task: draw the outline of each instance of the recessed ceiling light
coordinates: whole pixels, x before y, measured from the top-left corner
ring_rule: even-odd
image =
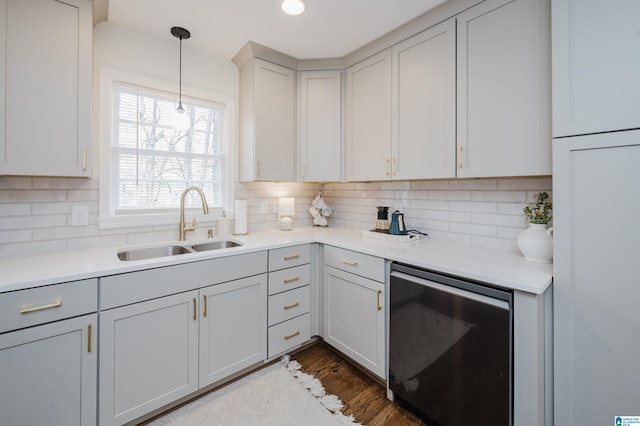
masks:
[[[291,15],[299,15],[305,11],[305,5],[302,0],[284,0],[281,4],[281,8],[286,14]]]

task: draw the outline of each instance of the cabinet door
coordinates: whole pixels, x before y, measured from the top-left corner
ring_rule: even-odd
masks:
[[[455,105],[456,81],[455,56],[456,52],[455,35],[455,21],[453,19],[429,29],[397,45],[392,48],[392,78],[393,86],[392,109],[393,113],[392,128],[393,155],[392,160],[392,179],[455,178]]]
[[[324,279],[324,301],[325,341],[380,377],[386,379],[385,333],[384,322],[385,315],[383,284],[330,267],[325,266]]]
[[[550,0],[488,0],[458,15],[457,21],[457,68],[457,101],[458,177],[518,176],[551,174],[550,81]]]
[[[640,128],[640,62],[638,54],[640,50],[640,2],[632,0],[554,0],[552,4],[553,95],[553,137],[636,128]]]
[[[126,423],[191,393],[198,389],[198,335],[197,290],[101,312],[101,325],[100,344],[101,348],[100,369],[100,400],[99,417],[101,425],[118,425]]]
[[[556,425],[611,424],[615,416],[639,411],[638,385],[640,381],[640,352],[638,303],[640,299],[638,249],[640,234],[638,215],[640,208],[640,180],[637,175],[640,158],[640,131],[625,131],[554,140],[554,302],[554,409]],[[605,218],[605,224],[600,225],[595,218]]]
[[[202,307],[200,327],[199,383],[201,387],[211,384],[254,364],[265,360],[267,356],[267,274],[256,276],[208,287],[200,290]]]
[[[300,180],[316,182],[341,180],[341,161],[342,137],[341,115],[342,71],[308,71],[300,73],[299,96],[299,136],[298,140],[299,152],[299,166]]]
[[[295,181],[295,168],[294,164],[295,152],[294,106],[295,102],[295,74],[293,70],[258,59],[254,59],[255,86],[255,142],[256,168],[255,179],[265,181]]]
[[[0,0],[0,111],[0,126],[3,130],[0,139],[0,173],[12,175],[69,176],[90,176],[91,122],[92,28],[92,2],[87,0],[72,0],[63,2],[52,0]]]
[[[0,423],[10,425],[96,425],[97,385],[97,315],[93,314],[0,335]]]
[[[391,50],[388,49],[347,69],[346,94],[346,177],[349,181],[372,180],[390,180],[391,166]]]

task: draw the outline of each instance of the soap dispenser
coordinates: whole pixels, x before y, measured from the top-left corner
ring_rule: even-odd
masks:
[[[227,237],[229,234],[229,221],[226,215],[224,210],[221,217],[218,220],[218,235],[221,237]]]

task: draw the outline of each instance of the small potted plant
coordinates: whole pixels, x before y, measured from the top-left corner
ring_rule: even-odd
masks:
[[[549,223],[552,219],[552,214],[553,208],[552,201],[547,192],[540,192],[534,196],[535,202],[527,204],[523,210],[529,223],[529,227],[520,234],[517,239],[517,244],[519,249],[527,260],[544,263],[551,263],[553,256],[553,241],[552,236],[553,228],[549,227]]]

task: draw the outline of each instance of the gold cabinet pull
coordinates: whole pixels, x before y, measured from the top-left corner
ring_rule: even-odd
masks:
[[[283,308],[284,310],[288,310],[299,306],[301,304],[298,302],[296,302],[290,305],[283,306]]]
[[[207,296],[205,295],[203,295],[203,316],[206,317],[207,315]]]
[[[301,256],[299,254],[295,254],[295,255],[288,256],[284,256],[284,260],[287,261],[297,259]]]
[[[194,296],[193,299],[193,306],[194,310],[193,315],[193,319],[194,321],[197,320],[196,310],[197,308],[197,300]]]
[[[297,276],[290,279],[285,279],[283,280],[284,284],[288,284],[294,282],[299,281],[300,277]]]
[[[297,331],[290,335],[284,336],[284,339],[287,340],[288,340],[299,335],[300,335],[300,331],[298,329]]]
[[[83,171],[86,171],[86,146],[83,146],[83,152],[82,167]]]
[[[382,310],[382,305],[381,307],[380,299],[382,292],[382,290],[378,290],[377,293],[377,309],[378,311]]]
[[[58,300],[53,303],[34,307],[21,307],[19,311],[20,314],[26,314],[28,313],[60,307],[62,305],[62,301]]]
[[[92,325],[93,324],[89,323],[87,329],[88,344],[87,351],[89,353],[91,353],[91,348],[92,330]]]
[[[342,262],[343,263],[352,266],[356,266],[358,263],[359,262],[355,261],[343,259]]]
[[[458,153],[457,158],[458,168],[462,168],[463,167],[462,160],[462,152],[463,148],[460,144],[458,147]]]
[[[385,176],[389,176],[389,158],[385,158]]]
[[[394,156],[392,159],[392,164],[391,168],[392,174],[394,177],[396,174],[396,159]]]

